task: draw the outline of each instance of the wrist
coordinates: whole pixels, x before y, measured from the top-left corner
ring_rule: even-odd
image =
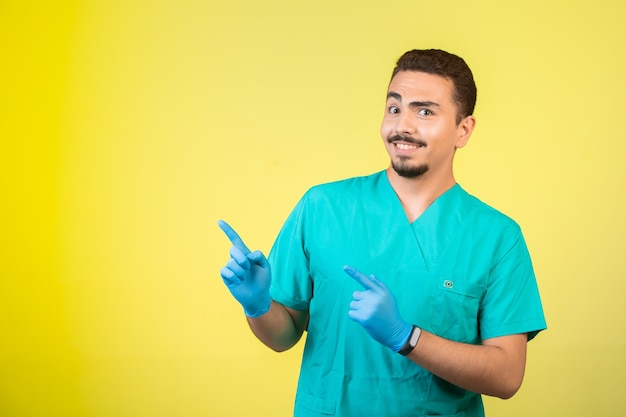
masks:
[[[396,352],[404,356],[408,355],[416,346],[418,342],[421,335],[421,329],[415,325],[411,325],[411,330],[407,339],[403,346]]]
[[[401,324],[396,328],[395,334],[396,334],[395,342],[388,346],[393,350],[393,351],[397,353],[403,348],[407,341],[410,337],[413,330],[413,326],[411,324],[401,320]]]
[[[253,305],[244,306],[244,312],[246,316],[252,318],[256,318],[261,316],[268,312],[271,306],[271,299],[268,295],[268,297],[260,302]]]

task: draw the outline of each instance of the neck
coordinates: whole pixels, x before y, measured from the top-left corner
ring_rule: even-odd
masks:
[[[400,201],[403,207],[410,224],[413,223],[437,198],[456,184],[455,179],[451,171],[448,175],[442,177],[431,177],[428,172],[416,178],[407,178],[399,176],[391,166],[386,171],[389,181]]]

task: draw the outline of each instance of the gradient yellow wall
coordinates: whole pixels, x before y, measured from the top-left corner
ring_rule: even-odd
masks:
[[[457,179],[466,189],[515,218],[523,228],[533,256],[550,329],[530,344],[526,382],[512,400],[486,400],[490,416],[624,416],[626,380],[626,284],[625,235],[626,126],[624,115],[626,60],[624,51],[626,7],[623,1],[392,1],[86,1],[32,2],[0,0],[0,416],[84,417],[291,415],[302,345],[284,354],[271,353],[251,336],[239,308],[221,282],[218,272],[230,246],[215,224],[220,217],[230,222],[253,247],[268,251],[281,224],[302,193],[313,184],[384,169],[387,160],[378,135],[386,85],[395,60],[405,49],[437,47],[462,55],[473,68],[478,85],[477,128],[468,146],[457,154]]]

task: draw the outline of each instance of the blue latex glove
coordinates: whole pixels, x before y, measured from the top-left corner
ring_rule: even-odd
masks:
[[[227,236],[233,245],[230,251],[230,258],[226,266],[222,268],[220,272],[223,280],[233,296],[242,306],[246,315],[250,317],[258,317],[264,314],[269,310],[271,302],[269,291],[271,280],[271,273],[270,266],[265,256],[259,251],[250,251],[236,232],[225,222],[221,220],[217,224]]]
[[[403,320],[398,309],[396,299],[384,283],[371,274],[369,278],[351,266],[345,266],[344,271],[364,287],[365,291],[354,291],[353,300],[350,304],[349,318],[362,325],[372,338],[395,352],[399,351],[407,341],[412,330],[412,325]]]

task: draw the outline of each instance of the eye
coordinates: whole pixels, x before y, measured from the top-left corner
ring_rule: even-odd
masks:
[[[388,112],[391,114],[396,114],[400,111],[398,107],[394,106],[390,106],[389,108],[388,106]]]
[[[423,116],[429,116],[434,114],[431,110],[426,108],[423,108],[418,110],[418,115]]]

